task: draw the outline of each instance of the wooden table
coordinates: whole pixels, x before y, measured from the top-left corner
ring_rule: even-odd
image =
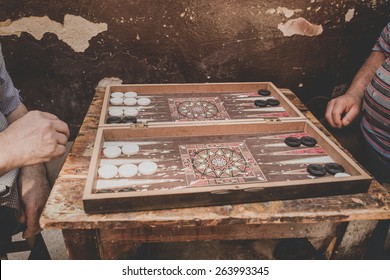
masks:
[[[213,240],[243,240],[285,238],[308,238],[317,249],[323,251],[326,258],[341,259],[359,259],[364,252],[364,246],[379,220],[390,219],[390,195],[374,180],[368,193],[318,198],[206,207],[167,210],[88,215],[83,211],[82,197],[102,105],[105,87],[101,86],[97,90],[79,133],[54,186],[40,221],[43,228],[54,228],[62,230],[70,259],[119,259],[131,256],[132,249],[142,242],[171,242]],[[284,89],[282,91],[306,117],[319,127],[327,136],[337,142],[291,91]]]

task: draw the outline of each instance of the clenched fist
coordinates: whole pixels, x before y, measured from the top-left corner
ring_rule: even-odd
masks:
[[[0,175],[14,168],[27,166],[48,161],[55,158],[59,157],[64,154],[66,150],[65,146],[69,136],[69,129],[66,123],[60,120],[54,115],[49,113],[38,111],[30,111],[20,118],[10,124],[5,130],[0,133],[0,154],[2,155],[0,161]]]
[[[350,94],[346,94],[333,99],[328,103],[325,116],[328,122],[332,127],[337,128],[341,128],[347,126],[358,116],[362,106],[362,100],[361,96],[357,95]]]

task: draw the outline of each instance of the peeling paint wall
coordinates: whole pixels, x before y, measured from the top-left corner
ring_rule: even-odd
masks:
[[[284,36],[288,36],[299,35],[312,37],[313,36],[317,36],[321,35],[323,31],[323,27],[320,25],[313,24],[309,22],[305,19],[300,17],[300,18],[290,20],[285,23],[281,23],[278,25],[278,29],[281,30]]]
[[[290,88],[310,107],[314,98],[321,96],[328,98],[335,87],[349,82],[369,52],[377,36],[390,17],[390,0],[363,1],[343,0],[278,0],[261,1],[255,0],[184,0],[180,1],[168,0],[118,0],[48,1],[42,6],[42,1],[34,0],[0,1],[0,38],[8,68],[28,108],[53,112],[69,123],[73,138],[76,134],[92,98],[97,83],[105,77],[117,77],[128,83],[224,82],[233,81],[273,81],[277,86]],[[322,113],[313,106],[315,112]]]
[[[23,32],[32,35],[37,40],[41,40],[44,34],[51,33],[57,35],[58,39],[64,42],[76,52],[84,52],[89,46],[89,40],[102,32],[107,31],[107,24],[105,23],[98,24],[92,23],[82,17],[66,14],[64,17],[64,24],[53,21],[46,16],[40,17],[25,17],[12,22],[9,19],[4,22],[0,22],[0,36],[4,36],[17,35],[19,38]]]

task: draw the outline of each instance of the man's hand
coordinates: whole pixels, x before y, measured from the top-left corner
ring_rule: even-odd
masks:
[[[355,76],[348,91],[344,95],[334,99],[329,102],[326,110],[325,117],[331,126],[337,128],[341,128],[344,126],[348,126],[358,115],[361,109],[365,91],[372,78],[374,77],[376,71],[386,58],[384,54],[377,51],[373,51],[364,63]]]
[[[67,124],[57,118],[56,116],[49,113],[38,111],[30,111],[13,122],[0,134],[0,151],[2,156],[0,160],[0,174],[17,167],[22,167],[45,162],[58,157],[64,154],[66,150],[66,145],[69,135],[69,129]]]
[[[325,115],[325,117],[330,125],[335,128],[342,128],[343,126],[347,126],[359,115],[362,105],[362,100],[360,96],[356,94],[350,94],[346,93],[346,94],[333,99],[328,103]]]
[[[21,204],[21,209],[20,222],[25,223],[27,227],[23,233],[23,238],[27,239],[33,237],[42,230],[39,225],[39,219],[49,195],[50,191],[46,175],[46,170],[44,164],[39,164],[37,165],[29,166],[20,169],[18,180],[19,193]]]

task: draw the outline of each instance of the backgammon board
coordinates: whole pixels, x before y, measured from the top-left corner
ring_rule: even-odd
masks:
[[[135,117],[138,123],[147,123],[153,125],[169,124],[174,125],[192,124],[205,122],[222,123],[244,122],[253,120],[276,119],[282,120],[296,118],[304,118],[301,112],[295,108],[291,102],[282,94],[280,90],[271,83],[227,83],[223,84],[179,84],[157,85],[122,85],[112,86],[107,90],[104,101],[100,121],[100,126],[111,127],[133,123]]]

